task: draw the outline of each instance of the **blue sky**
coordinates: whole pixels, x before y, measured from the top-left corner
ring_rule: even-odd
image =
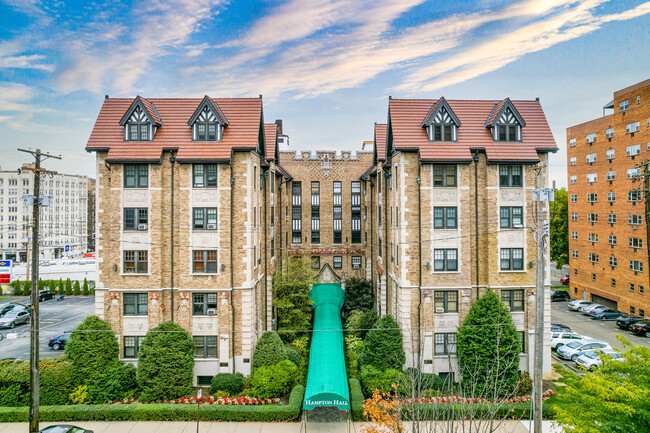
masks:
[[[373,122],[386,122],[387,96],[400,97],[463,99],[532,99],[539,96],[560,149],[551,159],[551,178],[566,186],[565,128],[599,116],[614,91],[650,77],[650,2],[636,1],[487,0],[469,1],[379,0],[306,0],[224,1],[216,0],[76,1],[0,0],[0,167],[13,170],[27,159],[14,150],[19,147],[37,147],[65,156],[61,162],[48,160],[47,168],[94,176],[93,156],[83,150],[105,94],[116,97],[142,95],[146,97],[204,96],[223,97],[264,95],[265,121],[282,118],[293,149],[359,149],[363,140],[373,139]]]

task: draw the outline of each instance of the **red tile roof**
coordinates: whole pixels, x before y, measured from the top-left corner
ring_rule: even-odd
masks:
[[[278,126],[274,123],[269,124],[264,124],[265,137],[266,159],[268,160],[272,160],[276,159],[276,150],[277,144]]]
[[[153,142],[124,142],[124,127],[119,125],[120,120],[133,103],[134,99],[128,98],[107,98],[103,104],[86,146],[86,151],[101,150],[108,150],[107,162],[117,162],[130,161],[157,162],[161,159],[163,150],[176,149],[178,162],[198,160],[229,160],[233,149],[257,149],[262,115],[262,100],[258,98],[217,98],[213,100],[219,107],[230,124],[224,128],[222,142],[192,142],[192,132],[188,122],[203,99],[199,98],[152,98],[148,100],[154,107],[163,125],[157,129]]]
[[[162,123],[159,116],[158,115],[156,110],[151,101],[148,100],[139,96],[137,97],[141,100],[143,105],[152,119],[157,122],[158,126]]]
[[[556,151],[557,146],[540,103],[536,101],[511,101],[527,125],[522,128],[522,142],[494,142],[490,130],[485,125],[490,116],[494,106],[505,101],[487,100],[446,100],[460,121],[462,126],[458,129],[458,142],[429,142],[425,128],[420,126],[434,104],[438,100],[408,99],[391,99],[389,103],[389,113],[392,131],[394,148],[419,150],[421,160],[471,160],[471,150],[476,149],[484,150],[489,161],[538,161],[537,151]]]
[[[375,141],[374,146],[376,158],[381,161],[385,161],[386,148],[387,124],[375,124],[374,133],[375,137]]]

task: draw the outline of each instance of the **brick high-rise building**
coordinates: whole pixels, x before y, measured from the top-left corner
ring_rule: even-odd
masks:
[[[621,311],[644,316],[650,314],[650,289],[645,210],[643,200],[645,195],[635,190],[643,187],[643,182],[632,182],[641,170],[636,166],[650,158],[650,79],[614,92],[614,99],[602,108],[610,113],[599,118],[567,128],[567,148],[569,187],[569,209],[570,289],[572,296],[586,299],[616,308]]]

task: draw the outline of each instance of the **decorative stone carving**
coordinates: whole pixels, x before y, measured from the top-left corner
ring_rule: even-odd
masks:
[[[123,319],[123,335],[145,335],[148,330],[148,316],[124,316]]]
[[[456,332],[459,321],[458,314],[456,313],[446,313],[442,314],[434,314],[434,326],[436,332]]]
[[[433,188],[433,202],[436,204],[449,204],[453,205],[457,203],[457,190],[454,188]]]
[[[523,190],[520,188],[509,188],[505,189],[500,189],[501,195],[500,200],[502,205],[523,205]]]
[[[198,335],[218,335],[218,316],[214,316],[194,316],[192,320],[192,330],[193,334]]]

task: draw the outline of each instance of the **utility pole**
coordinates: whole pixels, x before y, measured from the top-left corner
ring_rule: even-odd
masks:
[[[639,174],[632,178],[632,182],[643,180],[643,188],[636,188],[637,195],[643,191],[643,195],[645,207],[645,217],[644,215],[646,230],[646,249],[648,261],[646,264],[650,270],[650,160],[646,160],[635,167],[638,171]],[[649,277],[650,279],[650,272]]]
[[[23,204],[33,199],[33,214],[32,237],[34,245],[31,246],[31,307],[30,324],[31,328],[30,339],[30,398],[29,421],[29,433],[37,433],[39,429],[39,393],[40,389],[39,380],[39,287],[39,245],[40,205],[49,205],[49,197],[41,203],[40,190],[40,178],[41,172],[48,172],[40,169],[41,157],[52,157],[58,159],[62,157],[41,153],[40,148],[35,151],[19,149],[19,151],[31,154],[35,157],[34,174],[34,194],[31,198],[28,196],[23,198]]]

